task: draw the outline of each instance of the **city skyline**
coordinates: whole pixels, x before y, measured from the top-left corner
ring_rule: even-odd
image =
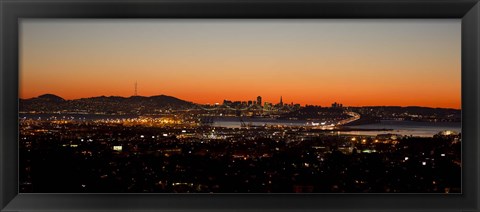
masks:
[[[123,21],[103,20],[98,22],[63,20],[27,20],[21,21],[20,66],[20,98],[31,98],[50,92],[66,99],[74,99],[98,96],[131,96],[138,92],[139,96],[167,95],[202,104],[222,103],[224,99],[245,101],[253,100],[258,96],[264,97],[263,102],[277,103],[282,95],[283,102],[327,106],[334,102],[340,102],[347,106],[419,106],[461,109],[460,21],[454,20],[387,20],[350,21],[346,20],[306,20],[298,21],[270,20],[250,21],[228,20],[219,21],[205,20]]]
[[[115,97],[120,97],[125,99],[135,97],[140,97],[149,98],[157,96],[164,96],[176,98],[180,100],[189,102],[200,105],[221,105],[226,103],[224,102],[235,103],[245,103],[249,105],[258,105],[258,98],[264,99],[261,95],[254,98],[252,96],[251,98],[247,97],[244,99],[234,99],[224,98],[221,102],[207,103],[201,103],[190,101],[187,99],[182,99],[166,94],[161,94],[149,96],[136,95],[136,94],[128,96],[108,96],[104,95],[100,96],[82,97],[73,99],[65,99],[61,96],[55,94],[49,93],[47,94],[43,94],[35,97],[27,98],[19,98],[25,100],[32,99],[47,95],[53,95],[61,98],[68,101],[73,101],[83,99],[102,97],[108,97],[106,98]],[[403,106],[397,105],[356,105],[358,106],[345,105],[340,102],[335,101],[325,105],[307,104],[300,104],[294,101],[286,102],[283,101],[283,96],[279,96],[279,100],[271,102],[261,100],[261,104],[262,108],[265,104],[278,105],[289,105],[310,106],[331,107],[335,107],[334,105],[342,107],[384,107],[382,106],[388,107],[390,106],[395,107],[399,106],[400,107],[415,107],[436,108],[440,108],[442,107],[434,107],[411,105],[407,105]],[[442,108],[444,109],[452,109],[461,110],[461,108]]]

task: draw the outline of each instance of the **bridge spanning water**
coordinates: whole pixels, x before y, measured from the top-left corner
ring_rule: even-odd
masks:
[[[344,125],[360,119],[361,117],[361,115],[357,113],[353,112],[347,112],[348,115],[352,117],[345,119],[338,122],[337,125]]]

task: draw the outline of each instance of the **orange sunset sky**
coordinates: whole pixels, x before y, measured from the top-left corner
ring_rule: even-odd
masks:
[[[198,103],[221,103],[224,99],[235,100],[254,100],[258,96],[262,96],[264,102],[278,103],[281,95],[284,102],[327,106],[337,101],[347,106],[392,105],[461,108],[461,20],[263,20],[167,20],[163,19],[125,20],[23,19],[20,23],[20,98],[30,98],[49,93],[68,99],[98,96],[133,96],[134,84],[138,81],[138,95],[147,96],[163,94]]]

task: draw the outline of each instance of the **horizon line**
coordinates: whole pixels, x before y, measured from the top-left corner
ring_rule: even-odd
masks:
[[[94,98],[99,97],[119,97],[123,98],[140,97],[146,97],[165,96],[175,98],[184,101],[196,104],[203,105],[214,105],[218,103],[197,103],[192,101],[181,99],[177,97],[164,94],[153,95],[151,96],[133,95],[129,96],[109,95],[111,96],[103,95],[97,96],[83,97],[72,99],[66,99],[58,95],[51,93],[46,93],[35,97],[25,98],[20,98],[19,96],[19,100],[27,100],[31,99],[38,98],[41,96],[48,95],[53,95],[61,98],[67,101],[72,101],[82,99]],[[343,104],[335,101],[331,103],[335,103],[342,104],[342,107],[421,107],[425,108],[442,109],[447,109],[462,110],[462,107],[458,108],[446,107],[430,106],[408,105],[371,105],[343,106]],[[331,105],[324,106],[315,104],[303,104],[304,107],[309,106],[331,107]],[[234,101],[245,101],[243,100],[233,100],[225,99],[223,100]],[[284,103],[285,105],[289,105],[289,103]]]

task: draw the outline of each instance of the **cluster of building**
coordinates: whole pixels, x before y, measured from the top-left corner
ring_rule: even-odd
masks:
[[[242,108],[256,106],[259,108],[266,110],[281,109],[285,107],[300,109],[301,105],[299,104],[294,104],[293,102],[289,104],[284,104],[283,99],[284,98],[280,97],[280,101],[276,104],[275,104],[268,102],[262,102],[262,97],[258,96],[256,100],[240,101],[223,100],[223,105],[228,106],[234,108]]]
[[[128,126],[105,122],[62,122],[31,120],[23,120],[20,126],[20,188],[22,192],[104,192],[213,192],[217,193],[258,192],[279,192],[283,193],[300,192],[414,192],[431,193],[460,192],[461,174],[461,135],[450,131],[442,132],[431,138],[412,137],[388,134],[374,136],[342,135],[333,130],[322,130],[300,127],[230,128],[206,126],[152,126],[136,125]]]

